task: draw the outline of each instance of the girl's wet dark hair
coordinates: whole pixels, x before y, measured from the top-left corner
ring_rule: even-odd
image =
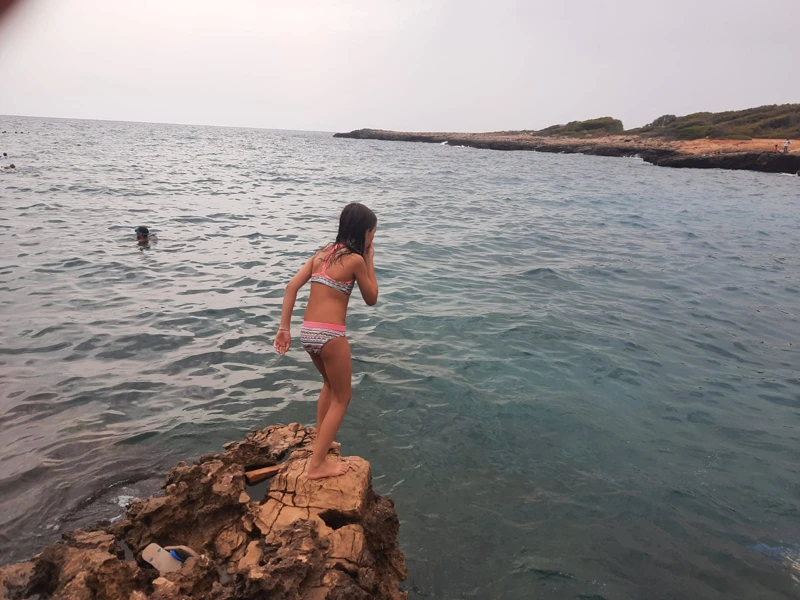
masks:
[[[347,254],[352,253],[364,256],[366,241],[366,233],[374,228],[377,224],[377,218],[373,211],[361,203],[354,202],[347,205],[342,211],[339,222],[339,228],[335,244],[339,246],[332,257],[332,262]]]

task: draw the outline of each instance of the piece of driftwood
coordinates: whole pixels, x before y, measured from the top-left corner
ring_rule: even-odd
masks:
[[[245,477],[248,485],[253,485],[258,483],[277,474],[281,469],[280,465],[271,466],[246,472]]]

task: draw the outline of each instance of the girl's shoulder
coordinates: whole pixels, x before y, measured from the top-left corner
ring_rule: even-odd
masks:
[[[359,254],[351,252],[347,252],[333,262],[340,265],[343,271],[341,277],[348,279],[352,279],[355,278],[357,272],[364,261],[363,257]]]
[[[346,260],[347,260],[355,262],[360,262],[364,260],[362,255],[358,254],[354,252],[349,252],[342,257]]]
[[[358,264],[364,261],[362,256],[355,253],[349,252],[339,255],[335,252],[336,244],[330,243],[321,248],[311,257],[312,263],[314,268],[320,268],[325,264],[338,264],[347,268],[356,268]]]
[[[356,268],[359,264],[364,262],[364,259],[362,255],[355,253],[348,253],[342,257],[342,263],[349,268]]]
[[[333,244],[327,244],[318,250],[317,250],[311,258],[315,261],[319,259],[323,260],[328,257],[333,247]]]

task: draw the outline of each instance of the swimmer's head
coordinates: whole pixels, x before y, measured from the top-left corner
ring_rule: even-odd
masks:
[[[16,169],[15,164],[11,163],[13,164],[10,164],[8,168],[11,169]]]
[[[147,240],[150,234],[149,229],[145,226],[140,226],[135,229],[135,231],[138,240]]]

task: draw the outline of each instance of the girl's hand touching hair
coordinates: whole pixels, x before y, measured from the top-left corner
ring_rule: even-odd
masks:
[[[372,260],[374,257],[374,242],[370,242],[366,247],[364,253],[364,258],[367,260]]]

